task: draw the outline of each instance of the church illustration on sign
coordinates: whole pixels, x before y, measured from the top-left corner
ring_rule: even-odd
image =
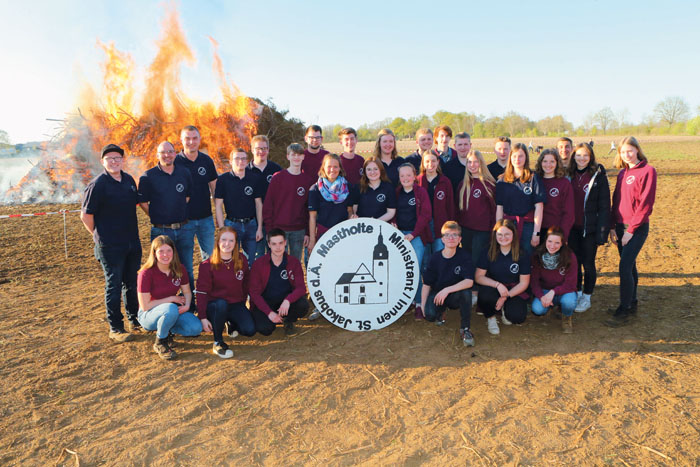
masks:
[[[343,273],[335,284],[335,302],[353,304],[381,304],[388,303],[388,250],[384,242],[380,227],[378,242],[374,247],[371,272],[363,262],[355,272]]]

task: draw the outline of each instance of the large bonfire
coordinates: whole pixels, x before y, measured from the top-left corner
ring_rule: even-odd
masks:
[[[175,143],[179,138],[179,130],[186,125],[196,125],[200,130],[204,148],[214,159],[219,169],[224,168],[227,154],[235,147],[239,146],[250,149],[250,138],[256,133],[258,116],[264,108],[257,101],[242,94],[236,85],[225,79],[222,62],[217,52],[218,44],[210,37],[213,48],[213,68],[218,80],[221,95],[219,102],[196,102],[183,94],[180,87],[180,69],[183,62],[193,63],[194,55],[187,42],[176,11],[171,6],[166,12],[161,35],[157,42],[158,51],[147,70],[144,88],[140,93],[134,88],[135,64],[130,54],[119,51],[113,44],[97,43],[105,54],[102,89],[98,91],[86,84],[79,101],[78,111],[61,122],[62,127],[59,134],[50,142],[44,145],[38,162],[17,185],[7,191],[1,201],[9,204],[33,202],[57,202],[68,203],[78,201],[83,188],[101,168],[99,157],[99,149],[110,142],[124,147],[127,156],[125,169],[136,177],[156,163],[156,146],[165,139]]]

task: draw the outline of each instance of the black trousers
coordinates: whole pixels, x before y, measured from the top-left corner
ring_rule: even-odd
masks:
[[[586,294],[592,294],[597,280],[597,275],[595,262],[598,246],[595,237],[595,233],[588,233],[584,238],[583,230],[573,226],[570,233],[568,242],[569,246],[575,253],[578,265],[577,290],[582,290]]]
[[[505,313],[506,319],[515,324],[519,324],[525,321],[527,314],[527,302],[522,297],[516,296],[507,299],[502,309]],[[478,299],[478,306],[487,318],[494,316],[498,312],[495,308],[497,302],[500,297],[498,290],[492,287],[480,285]]]
[[[268,336],[275,330],[276,324],[269,320],[266,314],[254,305],[253,306],[251,312],[257,332],[262,334]],[[295,322],[300,318],[304,317],[308,312],[310,306],[306,297],[302,297],[290,305],[287,316],[283,317],[284,322]],[[284,300],[284,297],[283,299],[272,301],[265,300],[271,308],[276,311]]]

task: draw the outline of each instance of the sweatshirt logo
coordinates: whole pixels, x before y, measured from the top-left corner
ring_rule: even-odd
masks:
[[[180,287],[181,283],[181,279],[176,277],[173,277],[171,280],[171,282],[174,286],[179,287]]]
[[[549,195],[552,197],[558,197],[559,193],[559,190],[556,188],[552,188],[551,190],[550,188]]]
[[[474,189],[473,194],[473,198],[478,199],[476,198],[480,198],[482,194],[481,190],[477,188],[478,189]]]
[[[438,191],[436,194],[436,198],[439,200],[443,200],[445,197],[445,192],[443,191]]]
[[[516,274],[519,272],[519,265],[516,263],[512,263],[509,269],[511,273]]]
[[[182,193],[184,190],[184,185],[182,183],[178,183],[175,188],[177,192]]]
[[[461,265],[460,267],[459,265],[454,268],[454,273],[455,275],[459,275],[461,271]]]
[[[527,195],[530,195],[532,192],[532,188],[529,186],[525,186],[523,189],[523,193]]]
[[[408,200],[408,204],[411,206],[415,206],[416,205],[416,201],[415,197],[413,197]]]
[[[584,193],[588,193],[588,192],[590,188],[590,182],[586,184],[583,187],[583,189]]]
[[[566,269],[562,267],[560,268],[559,269],[559,273],[561,276],[565,276],[566,274]]]
[[[305,189],[303,187],[299,187],[298,186],[297,191],[298,196],[304,196],[305,192]]]
[[[282,270],[280,273],[280,275],[281,279],[286,280],[288,280],[288,274],[287,270]]]
[[[246,186],[244,190],[244,193],[249,196],[253,194],[253,190],[252,187],[248,186]]]
[[[364,169],[362,168],[360,168],[359,171],[360,176],[362,176],[364,172]]]
[[[380,203],[381,203],[385,202],[386,198],[387,197],[383,194],[378,194],[376,198],[376,200]]]
[[[237,271],[235,276],[237,280],[241,281],[242,279],[243,281],[244,274],[242,270],[238,270],[240,271]]]
[[[631,175],[626,178],[626,184],[630,185],[630,184],[634,183],[635,179],[635,176],[633,175]]]
[[[271,174],[267,176],[267,180],[268,184],[270,183],[273,175]]]
[[[206,175],[206,168],[204,167],[199,167],[197,171],[199,175],[203,176]]]

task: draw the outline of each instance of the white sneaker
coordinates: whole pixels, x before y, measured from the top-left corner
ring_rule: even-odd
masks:
[[[314,309],[312,313],[308,316],[308,320],[312,321],[317,319],[321,317],[321,313],[319,310],[315,309]]]
[[[472,294],[472,307],[474,307],[477,303],[478,299],[478,295],[474,294]]]
[[[591,308],[590,295],[584,294],[583,294],[577,304],[575,311],[581,313]]]
[[[487,319],[487,326],[489,333],[493,335],[497,335],[500,334],[500,330],[495,316],[493,316]]]
[[[505,325],[512,325],[512,321],[511,323],[505,316],[505,313],[503,309],[502,312],[502,316],[501,314],[502,322]]]

